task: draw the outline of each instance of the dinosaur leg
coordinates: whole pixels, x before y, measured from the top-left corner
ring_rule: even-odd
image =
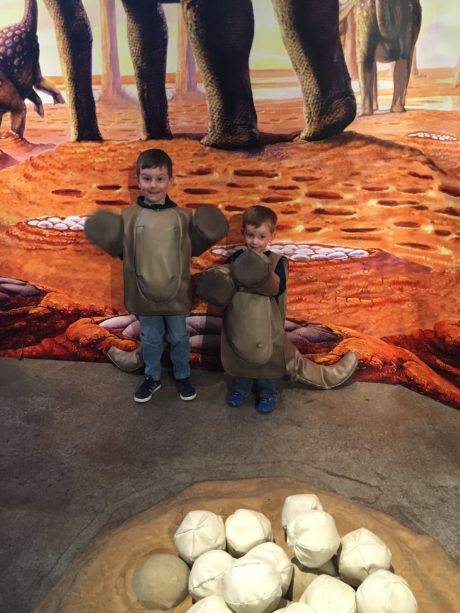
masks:
[[[361,99],[361,115],[372,115],[374,107],[374,76],[375,56],[377,44],[376,39],[376,33],[367,11],[357,14],[356,43],[357,41],[357,59],[359,80]]]
[[[168,108],[166,94],[166,62],[168,35],[165,15],[161,3],[156,0],[122,0],[128,21],[128,40],[130,52],[134,67],[142,121],[142,139],[163,139],[172,137],[168,117]]]
[[[374,111],[379,110],[378,97],[378,90],[377,69],[377,64],[378,63],[374,62],[373,73],[373,109]]]
[[[284,43],[300,82],[303,94],[305,121],[305,127],[299,138],[307,140],[317,140],[339,133],[356,117],[356,103],[340,40],[338,18],[339,12],[337,0],[272,0],[280,25]]]
[[[64,2],[60,0],[45,0],[45,4],[53,19],[56,31],[59,53],[66,82],[72,134],[72,139],[78,141],[97,141],[102,139],[98,126],[95,103],[92,88],[92,36],[90,23],[83,4],[81,0],[71,0]]]
[[[50,81],[46,79],[42,76],[40,67],[37,60],[36,74],[35,75],[34,86],[38,89],[50,95],[53,99],[54,104],[58,104],[65,103],[65,99],[60,92]]]
[[[28,94],[27,98],[33,102],[35,111],[40,117],[44,117],[44,111],[43,104],[41,99],[35,90],[31,89],[30,93]]]
[[[2,115],[7,112],[10,112],[11,116],[11,130],[22,137],[25,129],[26,111],[26,107],[23,99],[15,86],[5,74],[0,71],[0,112]]]
[[[226,149],[244,148],[257,145],[259,138],[256,113],[252,95],[249,72],[249,57],[254,31],[254,21],[251,0],[232,0],[228,2],[221,0],[183,0],[183,13],[189,36],[200,71],[203,76],[210,118],[207,136],[202,140],[203,144]]]
[[[411,58],[404,58],[402,59],[397,59],[395,63],[393,78],[394,82],[394,89],[393,98],[391,106],[391,112],[405,112],[405,102],[407,89],[410,75],[411,63]]]
[[[26,120],[26,107],[24,101],[21,100],[21,104],[16,107],[11,109],[11,130],[15,133],[22,138],[24,133]]]
[[[358,356],[353,352],[346,353],[339,361],[332,365],[320,365],[306,358],[296,349],[291,358],[287,361],[286,370],[291,380],[310,385],[323,389],[331,389],[345,383],[354,373],[359,363]]]

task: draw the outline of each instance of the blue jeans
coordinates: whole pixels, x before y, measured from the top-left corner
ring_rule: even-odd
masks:
[[[141,331],[141,345],[142,353],[145,364],[145,375],[151,377],[158,382],[161,377],[161,360],[165,335],[170,347],[170,355],[173,366],[173,372],[175,380],[190,377],[190,368],[189,361],[190,349],[189,336],[186,327],[186,315],[158,316],[139,316]]]
[[[274,397],[276,398],[277,394],[277,379],[255,379],[258,391],[261,398]],[[251,392],[254,379],[241,377],[235,377],[234,384],[234,389],[244,395],[249,395]]]

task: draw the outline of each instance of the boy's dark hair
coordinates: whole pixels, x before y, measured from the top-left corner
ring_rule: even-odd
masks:
[[[164,151],[160,149],[146,149],[138,156],[136,164],[136,173],[138,177],[143,169],[151,168],[166,167],[170,178],[172,177],[173,171],[173,165],[170,156]]]
[[[274,232],[276,226],[277,220],[277,216],[274,211],[269,208],[265,206],[259,205],[255,205],[246,209],[243,214],[243,221],[242,219],[243,226],[250,225],[254,225],[256,228],[265,223],[270,226],[272,232]]]

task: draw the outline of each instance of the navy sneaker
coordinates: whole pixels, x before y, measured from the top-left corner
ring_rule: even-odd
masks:
[[[250,394],[244,394],[237,390],[232,390],[227,396],[226,401],[227,405],[233,408],[237,408],[241,406],[245,402],[249,395]]]
[[[181,399],[185,401],[190,401],[195,399],[197,394],[195,388],[191,383],[189,377],[182,379],[177,379],[176,381],[179,393]]]
[[[152,398],[153,394],[161,388],[161,384],[160,381],[155,381],[152,377],[146,376],[142,383],[135,392],[134,397],[135,402],[141,403],[149,401]]]
[[[261,397],[259,401],[256,406],[256,408],[259,413],[266,414],[271,413],[275,409],[276,401],[276,396],[267,396],[265,397]]]

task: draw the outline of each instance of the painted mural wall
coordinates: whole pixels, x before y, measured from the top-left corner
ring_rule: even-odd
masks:
[[[218,206],[231,222],[227,240],[193,262],[194,273],[224,260],[240,242],[241,212],[257,202],[274,208],[280,222],[272,249],[288,256],[290,273],[287,333],[305,355],[327,365],[351,349],[361,355],[357,379],[402,384],[450,405],[458,405],[460,337],[458,321],[458,275],[460,171],[460,84],[456,40],[460,18],[456,1],[421,0],[422,22],[412,61],[370,62],[377,82],[363,80],[363,49],[368,44],[374,59],[394,59],[395,43],[374,45],[364,36],[366,20],[361,2],[343,1],[339,14],[323,10],[299,23],[290,23],[281,1],[253,0],[255,36],[251,47],[251,4],[244,0],[237,2],[246,19],[230,15],[225,29],[216,10],[184,18],[179,6],[170,2],[144,13],[144,2],[105,0],[68,3],[70,13],[62,14],[55,0],[0,0],[0,245],[0,354],[4,356],[106,361],[108,348],[117,347],[130,353],[138,346],[139,327],[136,318],[124,311],[121,265],[86,241],[83,229],[86,217],[102,207],[119,212],[139,195],[133,164],[139,152],[152,146],[166,149],[175,163],[175,184],[170,196],[179,204],[193,209],[204,203]],[[321,39],[309,51],[315,77],[317,106],[308,107],[305,71],[297,50],[283,45],[293,31],[298,42],[324,28],[343,49],[359,109],[355,120],[350,96],[335,95],[349,83],[337,63],[338,51],[321,50]],[[197,301],[189,320],[193,364],[219,369],[220,313]],[[416,15],[394,24],[399,47],[412,44],[417,33]],[[200,18],[214,34],[203,41],[194,26]],[[213,86],[223,80],[222,100],[226,101],[223,118]],[[405,70],[410,71],[404,113],[401,102]],[[205,63],[205,49],[211,49],[217,68]],[[71,23],[79,36],[68,44]],[[324,100],[340,101],[331,112]],[[250,48],[249,73],[244,59]],[[41,46],[38,59],[35,33]]]

